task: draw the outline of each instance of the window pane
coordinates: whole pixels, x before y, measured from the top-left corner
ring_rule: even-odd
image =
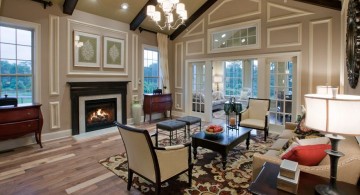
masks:
[[[153,93],[153,90],[158,88],[158,78],[144,78],[144,93]]]
[[[0,29],[0,42],[4,43],[8,43],[15,44],[15,29],[1,26]]]
[[[1,44],[0,49],[1,53],[0,54],[0,58],[3,59],[16,59],[16,49],[15,45],[7,44]]]
[[[0,69],[0,73],[3,74],[15,74],[16,72],[16,61],[14,60],[1,60]]]
[[[17,49],[17,59],[24,60],[31,60],[32,58],[31,47],[27,46],[18,46]]]
[[[19,103],[28,103],[32,102],[32,77],[30,76],[19,76],[17,81],[18,97]]]
[[[32,72],[32,66],[31,61],[22,61],[18,60],[17,67],[17,73],[20,74],[31,74]]]
[[[25,30],[23,30],[17,29],[17,44],[24,45],[25,45],[31,46],[32,44],[31,45],[32,39],[32,35],[31,31]]]
[[[255,36],[256,34],[256,27],[250,27],[248,30],[248,35],[251,36]]]
[[[1,78],[1,94],[6,94],[10,97],[16,97],[16,76],[4,76],[2,77]]]

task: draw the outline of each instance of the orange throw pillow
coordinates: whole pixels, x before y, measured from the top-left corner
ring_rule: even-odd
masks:
[[[293,148],[287,153],[281,157],[281,159],[285,159],[297,162],[301,165],[311,166],[315,166],[319,164],[327,154],[324,150],[331,149],[331,145],[325,144],[319,144],[317,145],[313,145],[297,146]]]

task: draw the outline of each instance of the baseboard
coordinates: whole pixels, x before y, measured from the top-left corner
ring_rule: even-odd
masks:
[[[172,111],[172,115],[178,117],[182,117],[186,116],[186,113],[177,111]]]
[[[30,135],[22,137],[19,138],[6,140],[4,141],[0,141],[0,149],[1,151],[8,150],[24,146],[33,145],[31,144],[36,144],[35,138],[34,135]],[[66,137],[70,137],[72,135],[71,130],[63,130],[61,131],[54,132],[48,133],[43,133],[41,137],[43,142],[59,139]]]

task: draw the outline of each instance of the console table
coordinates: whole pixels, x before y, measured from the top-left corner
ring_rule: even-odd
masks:
[[[145,123],[146,114],[149,114],[150,119],[149,120],[150,124],[151,122],[151,114],[154,113],[164,113],[166,118],[166,111],[170,111],[170,118],[172,118],[171,114],[172,106],[172,95],[170,94],[144,94],[143,110],[144,112],[144,121]]]
[[[20,105],[16,107],[8,106],[0,107],[0,140],[4,140],[16,138],[23,136],[30,133],[35,133],[35,137],[36,141],[42,149],[41,137],[41,133],[43,124],[43,118],[40,107],[41,107],[41,104],[32,104]]]

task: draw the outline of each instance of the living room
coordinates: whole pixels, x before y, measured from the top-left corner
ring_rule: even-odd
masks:
[[[84,115],[85,102],[104,97],[114,99],[113,104],[117,105],[115,119],[121,123],[133,125],[135,119],[132,107],[135,101],[142,103],[147,83],[144,77],[144,51],[158,51],[158,36],[149,30],[129,30],[129,24],[121,21],[105,11],[103,15],[94,14],[92,10],[104,5],[98,1],[78,2],[72,14],[63,13],[64,0],[53,0],[51,5],[29,0],[0,0],[0,26],[30,30],[33,34],[33,50],[31,55],[25,57],[33,59],[30,72],[27,76],[32,78],[33,86],[27,87],[31,89],[32,99],[26,101],[27,94],[17,96],[19,104],[27,101],[40,103],[43,120],[41,139],[43,149],[38,146],[36,138],[31,134],[14,139],[0,140],[1,151],[8,151],[1,154],[0,170],[4,173],[0,184],[7,194],[18,194],[26,191],[30,194],[65,193],[126,193],[126,182],[105,169],[97,162],[112,155],[126,152],[117,130],[95,138],[73,139],[84,131],[84,125],[79,117]],[[172,93],[172,117],[197,116],[206,124],[211,124],[213,117],[211,106],[213,90],[218,89],[214,77],[220,75],[219,90],[223,92],[228,101],[231,96],[241,97],[241,91],[230,92],[236,85],[226,81],[232,77],[225,73],[226,62],[242,62],[242,88],[251,88],[251,97],[272,99],[270,107],[277,108],[280,101],[285,108],[277,110],[270,110],[270,134],[276,135],[284,131],[286,122],[295,122],[305,102],[304,95],[314,93],[319,85],[337,86],[340,94],[360,95],[359,87],[353,88],[348,80],[348,72],[346,64],[346,43],[348,0],[344,0],[337,9],[297,1],[269,0],[226,0],[214,2],[203,14],[198,17],[181,33],[173,39],[168,39],[168,78],[158,74],[157,87],[162,88],[164,93]],[[95,40],[97,46],[94,51],[98,56],[97,61],[89,64],[82,64],[80,59],[76,58],[78,50],[86,44],[82,39],[76,40],[77,36]],[[248,29],[246,37],[248,43],[242,47],[234,47],[220,40],[224,32],[236,31],[236,29]],[[107,56],[105,42],[114,42],[120,45],[121,61],[115,66],[104,62]],[[270,82],[272,77],[280,76],[272,74],[272,64],[286,64],[286,89]],[[133,19],[146,2],[136,3],[116,0],[119,9],[121,3],[129,3],[129,11],[117,9],[116,17],[130,14]],[[192,109],[193,94],[198,92],[204,94],[203,112]],[[147,17],[141,29],[152,29],[170,36],[173,31],[162,31]],[[189,15],[207,1],[203,0],[196,3],[197,7],[189,0],[185,2]],[[142,112],[139,121],[146,120],[138,127],[145,128],[154,128],[156,122],[150,123]],[[194,67],[198,67],[204,73],[202,82],[194,81]],[[6,93],[4,79],[0,93],[2,99]],[[257,71],[256,77],[246,77],[253,72],[255,66]],[[161,120],[162,114],[154,114],[154,120]],[[130,194],[141,194],[138,190],[132,188]],[[5,72],[1,72],[0,78],[10,76]],[[76,91],[79,87],[92,89],[81,91]],[[226,90],[226,84],[234,85]],[[50,182],[42,186],[40,182]],[[54,169],[54,173],[45,169]],[[94,83],[98,84],[94,90]]]

